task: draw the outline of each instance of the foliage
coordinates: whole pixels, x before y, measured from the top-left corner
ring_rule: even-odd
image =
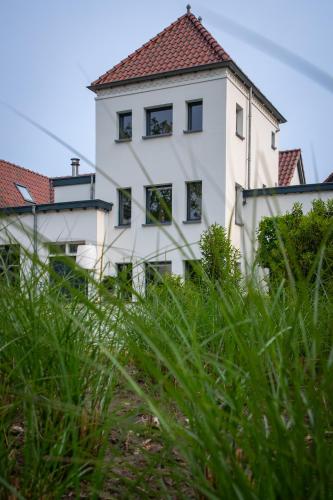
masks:
[[[312,208],[307,214],[303,213],[302,207],[299,203],[295,203],[291,212],[284,215],[263,218],[259,225],[258,236],[258,264],[269,269],[271,283],[279,284],[284,278],[287,282],[291,278],[300,283],[306,277],[309,283],[317,281],[328,289],[332,290],[333,268],[333,200],[324,201],[315,199],[312,204]]]
[[[209,279],[213,282],[217,282],[224,287],[228,285],[238,285],[240,280],[241,275],[239,265],[240,254],[238,250],[234,248],[226,232],[225,228],[215,223],[208,228],[201,236],[200,241],[200,247],[202,255],[202,263],[203,269]]]

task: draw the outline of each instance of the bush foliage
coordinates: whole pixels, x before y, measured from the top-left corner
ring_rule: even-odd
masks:
[[[288,283],[291,278],[297,282],[307,279],[309,283],[318,282],[328,290],[333,290],[333,200],[323,201],[314,199],[311,210],[305,215],[301,204],[295,203],[291,211],[283,215],[262,218],[258,231],[258,249],[257,256],[259,265],[270,270],[270,284],[278,284],[285,279]]]

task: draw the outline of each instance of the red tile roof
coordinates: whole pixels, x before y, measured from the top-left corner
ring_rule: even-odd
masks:
[[[301,156],[301,149],[295,149],[293,150],[279,151],[279,169],[278,182],[279,186],[289,186],[292,179],[299,160],[300,160]]]
[[[35,202],[38,204],[49,203],[53,203],[53,191],[49,178],[45,176],[6,161],[0,159],[0,208],[29,205],[24,199],[16,186],[18,184],[27,188]]]
[[[325,183],[328,182],[333,182],[333,171],[324,181]]]
[[[230,57],[213,37],[203,26],[199,20],[191,13],[187,13],[179,18],[173,23],[152,39],[92,83],[92,87],[98,85],[127,80],[135,78],[158,74],[210,64],[231,61]]]

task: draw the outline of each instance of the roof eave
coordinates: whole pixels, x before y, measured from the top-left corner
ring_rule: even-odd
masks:
[[[124,80],[120,80],[98,84],[93,84],[87,87],[90,90],[96,93],[101,90],[126,85],[128,85],[145,81],[153,80],[175,76],[183,74],[214,69],[217,68],[229,68],[244,84],[248,88],[252,87],[253,92],[255,96],[269,111],[277,120],[281,124],[287,121],[284,117],[262,93],[236,64],[231,60],[228,61],[224,61],[202,65],[194,66],[186,68],[182,68],[175,70],[132,78]]]

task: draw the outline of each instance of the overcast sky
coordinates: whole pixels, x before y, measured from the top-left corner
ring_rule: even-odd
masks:
[[[25,121],[2,103],[12,106],[59,137],[94,163],[95,157],[95,135],[94,94],[86,88],[88,84],[159,32],[185,12],[186,1],[129,0],[121,2],[112,0],[0,0],[0,57],[1,63],[0,98],[0,158],[22,165],[50,176],[70,174],[70,159],[73,155],[71,151]],[[332,135],[333,93],[245,41],[229,30],[220,17],[212,17],[206,8],[240,23],[310,61],[333,76],[333,59],[330,51],[333,46],[333,0],[232,0],[206,0],[201,2],[192,1],[192,13],[203,16],[203,23],[235,61],[289,121],[281,126],[280,149],[302,147],[307,182],[322,181],[333,169],[333,159],[331,155]],[[83,170],[88,171],[92,169],[83,163]]]

